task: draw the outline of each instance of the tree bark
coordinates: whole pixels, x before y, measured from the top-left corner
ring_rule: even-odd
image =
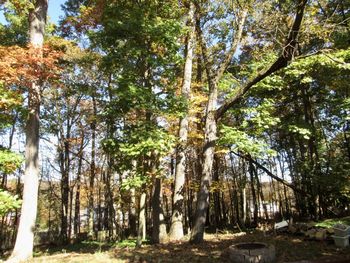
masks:
[[[184,116],[184,117],[180,119],[179,132],[179,144],[177,150],[177,159],[175,175],[174,198],[173,209],[169,237],[171,241],[179,240],[183,238],[184,234],[183,229],[184,189],[185,180],[186,160],[186,149],[188,134],[188,110]],[[194,38],[194,5],[191,1],[188,17],[189,32],[187,38],[186,55],[186,59],[184,71],[184,76],[182,86],[182,95],[188,104],[189,102],[192,73]]]
[[[138,247],[140,247],[142,245],[142,241],[146,239],[146,195],[147,195],[145,189],[142,189],[142,192],[140,198],[139,217],[138,227],[137,246]],[[144,188],[147,186],[145,186],[141,187]]]
[[[41,99],[41,90],[40,83],[34,82],[28,92],[28,117],[26,125],[25,167],[24,178],[23,201],[21,211],[21,218],[19,226],[14,249],[8,262],[16,262],[25,261],[32,257],[32,254],[34,242],[34,232],[37,213],[38,191],[40,169],[39,166],[39,131],[40,119],[39,119]],[[38,49],[37,55],[42,57],[42,50],[48,5],[48,0],[37,0],[35,3],[35,8],[29,13],[29,31],[30,43],[33,47]]]
[[[207,114],[205,128],[205,140],[203,158],[204,159],[200,187],[197,197],[197,204],[196,208],[194,225],[191,234],[191,243],[199,243],[203,241],[204,232],[204,228],[206,220],[206,214],[208,209],[209,203],[209,188],[211,184],[212,170],[212,166],[214,158],[214,147],[216,139],[216,134],[217,130],[215,118],[215,112],[217,97],[217,87],[216,83],[212,82],[210,86],[212,87],[212,91],[210,92],[209,99],[206,112]]]
[[[78,163],[78,168],[76,182],[76,193],[75,198],[74,217],[74,234],[76,238],[79,233],[80,233],[80,199],[81,183],[81,179],[82,163],[82,159],[83,151],[82,153],[83,137],[82,139],[81,145],[80,147]]]
[[[137,236],[137,222],[136,207],[136,203],[135,188],[131,188],[130,191],[130,195],[131,195],[130,199],[129,208],[129,229],[130,235],[134,237]]]
[[[216,112],[218,87],[218,83],[220,80],[231,60],[238,46],[241,41],[243,30],[247,15],[247,10],[242,10],[238,28],[230,49],[221,65],[220,65],[215,72],[209,65],[209,56],[207,48],[203,38],[203,34],[201,30],[199,18],[197,18],[196,24],[196,28],[198,35],[199,43],[201,47],[208,80],[209,92],[209,96],[206,108],[205,128],[205,132],[203,152],[203,165],[200,189],[197,196],[197,204],[196,208],[194,226],[192,230],[190,239],[191,243],[199,243],[203,241],[204,232],[204,228],[206,220],[206,215],[209,205],[209,188],[211,184],[212,169],[214,157],[214,151],[217,133]]]
[[[252,162],[253,161],[249,161],[249,165],[250,181],[251,186],[252,198],[254,208],[253,213],[253,220],[254,226],[257,226],[258,222],[258,215],[259,211],[258,200],[255,188],[255,179],[254,181],[255,175],[255,168]]]
[[[69,118],[67,121],[67,128],[66,126],[67,131],[65,137],[63,134],[63,126],[62,129],[62,135],[59,139],[61,140],[59,149],[60,163],[60,169],[62,178],[61,179],[61,231],[60,235],[62,240],[61,240],[64,244],[68,242],[68,225],[69,195],[69,168],[70,164],[69,155],[69,146],[70,130],[71,128]]]
[[[165,220],[164,213],[162,206],[162,181],[160,178],[156,178],[155,181],[153,196],[152,201],[152,216],[153,222],[152,237],[152,241],[155,243],[163,243],[167,242],[167,237]]]
[[[96,156],[96,127],[97,119],[96,121],[97,112],[97,108],[95,94],[94,92],[92,96],[93,110],[93,119],[90,125],[92,132],[92,136],[91,155],[90,174],[89,193],[88,222],[89,236],[93,236],[95,231],[94,226],[94,183],[96,175],[95,154]]]

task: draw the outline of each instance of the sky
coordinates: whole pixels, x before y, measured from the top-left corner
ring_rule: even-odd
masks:
[[[63,13],[61,9],[61,5],[67,0],[49,0],[48,13],[49,18],[50,16],[50,21],[57,24],[59,17],[63,15]],[[0,10],[0,23],[3,24],[5,23],[4,15],[2,10]]]

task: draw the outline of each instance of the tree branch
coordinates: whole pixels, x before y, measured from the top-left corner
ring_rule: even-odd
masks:
[[[251,156],[247,155],[242,155],[233,151],[231,152],[237,156],[252,162],[253,163],[260,169],[264,171],[268,176],[272,178],[286,186],[299,193],[304,195],[308,195],[307,193],[298,188],[294,185],[279,177],[275,175],[265,167],[253,159]]]
[[[307,0],[299,0],[298,3],[296,15],[291,29],[289,33],[284,47],[282,53],[276,60],[272,65],[261,71],[253,78],[244,85],[239,88],[235,95],[227,101],[220,107],[216,110],[216,120],[220,119],[239,99],[247,93],[250,88],[259,82],[272,74],[277,71],[287,66],[289,61],[293,60],[297,47],[297,40],[298,34],[300,30],[302,20]]]
[[[230,50],[226,54],[225,58],[217,70],[213,75],[214,78],[217,83],[221,78],[231,61],[233,56],[237,50],[238,47],[241,42],[242,38],[243,30],[248,13],[248,9],[244,8],[241,13],[239,22],[238,23],[238,27],[232,42]]]
[[[216,84],[220,80],[231,61],[233,56],[237,50],[238,47],[241,42],[244,27],[248,13],[248,9],[246,6],[241,12],[237,30],[233,39],[230,50],[226,54],[225,58],[216,71],[215,72],[213,68],[209,59],[209,52],[207,46],[203,37],[203,33],[200,26],[199,13],[200,15],[200,8],[197,3],[196,8],[196,28],[198,39],[202,52],[203,59],[205,64],[205,67],[208,78],[212,79]]]

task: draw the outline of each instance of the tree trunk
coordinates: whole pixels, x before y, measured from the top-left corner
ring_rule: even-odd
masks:
[[[76,182],[76,194],[75,199],[74,218],[74,232],[76,238],[79,232],[80,234],[80,198],[81,184],[82,164],[83,159],[84,139],[84,135],[85,137],[84,131],[82,131],[81,138],[81,140],[78,155],[78,168]]]
[[[198,37],[202,52],[203,60],[206,67],[206,72],[208,80],[209,92],[209,96],[206,108],[205,129],[203,153],[202,174],[200,188],[197,197],[197,202],[194,225],[191,234],[190,243],[199,243],[203,241],[204,232],[204,228],[206,220],[207,212],[209,205],[209,190],[211,182],[212,171],[213,165],[215,144],[217,133],[216,110],[218,87],[219,82],[230,62],[238,46],[241,41],[243,30],[247,15],[247,10],[242,10],[237,31],[233,39],[230,50],[227,53],[223,61],[215,71],[209,65],[209,56],[207,48],[203,38],[203,34],[201,30],[199,17],[196,21],[196,29],[198,33]],[[202,10],[198,10],[199,14]]]
[[[214,206],[214,217],[215,221],[214,222],[215,226],[215,230],[218,231],[218,229],[222,228],[221,224],[222,220],[221,213],[221,204],[220,199],[221,189],[218,187],[215,188],[212,194]],[[219,184],[219,172],[220,160],[218,156],[216,154],[214,157],[215,161],[214,162],[215,166],[214,173],[214,182],[216,182],[218,186]]]
[[[21,211],[21,218],[14,249],[8,262],[16,262],[25,261],[32,257],[32,254],[34,242],[34,233],[37,211],[38,193],[39,173],[40,175],[39,162],[39,118],[41,98],[41,88],[39,83],[33,83],[28,93],[28,117],[26,125],[25,167],[24,178],[23,201]],[[36,0],[35,7],[29,14],[29,31],[30,43],[33,47],[38,49],[37,55],[42,57],[42,53],[41,49],[43,45],[44,35],[48,4],[48,0]]]
[[[152,237],[152,241],[155,243],[163,243],[167,242],[167,238],[166,227],[163,209],[162,206],[162,181],[160,178],[156,178],[155,181],[153,196],[152,201],[152,216],[153,222]]]
[[[255,168],[252,162],[250,160],[249,164],[250,180],[251,185],[252,199],[254,208],[253,215],[253,222],[255,227],[257,226],[258,222],[258,213],[259,211],[258,200],[255,188],[254,179],[255,172]]]
[[[214,158],[214,147],[216,138],[217,126],[215,118],[215,112],[217,97],[217,87],[216,83],[212,82],[210,86],[212,90],[211,91],[209,96],[209,100],[207,105],[206,114],[207,112],[205,127],[205,140],[203,156],[204,160],[203,163],[202,176],[200,185],[200,189],[197,196],[197,202],[194,225],[191,234],[191,243],[199,243],[203,241],[204,232],[204,228],[206,220],[207,212],[209,204],[209,189],[211,182],[212,170]]]
[[[97,110],[95,94],[92,95],[93,109],[93,119],[90,126],[92,131],[92,137],[91,154],[90,175],[89,192],[89,196],[88,217],[88,222],[89,236],[93,236],[95,231],[94,226],[94,183],[96,175],[95,155],[96,153],[96,122]]]
[[[142,241],[146,239],[146,197],[146,191],[147,190],[143,189],[140,198],[139,217],[139,218],[137,242],[137,247],[139,247],[142,245]],[[143,186],[144,189],[147,186]]]
[[[173,212],[172,214],[170,231],[169,236],[171,241],[178,240],[182,239],[184,235],[183,230],[183,220],[184,198],[185,171],[186,169],[186,149],[188,133],[188,112],[180,119],[179,132],[179,144],[177,150],[177,159],[175,177]],[[192,73],[192,69],[194,38],[194,5],[191,1],[188,17],[189,32],[187,38],[186,55],[186,59],[184,71],[184,77],[182,87],[182,95],[186,100],[189,104],[191,81]]]
[[[67,232],[68,234],[68,226],[69,194],[69,169],[67,165],[66,160],[68,158],[68,150],[63,151],[62,147],[60,150],[59,148],[60,154],[60,158],[61,176],[62,174],[61,183],[61,230],[60,237],[61,235],[61,240],[64,244],[67,243],[68,239]],[[67,147],[68,142],[64,142],[64,148],[68,149],[68,145]],[[64,140],[64,138],[61,139]]]
[[[69,209],[68,226],[68,240],[70,240],[72,236],[72,229],[73,213],[73,199],[74,189],[75,188],[71,187],[69,193]]]
[[[135,192],[135,188],[131,188],[130,191],[131,198],[129,205],[129,231],[131,236],[135,237],[137,234],[137,226],[136,222],[137,217],[136,212],[136,201]]]

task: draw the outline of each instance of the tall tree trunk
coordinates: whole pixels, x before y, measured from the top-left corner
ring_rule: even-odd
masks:
[[[68,240],[70,240],[72,236],[72,229],[73,213],[73,197],[74,189],[72,186],[69,191],[69,208],[68,225]]]
[[[105,223],[107,227],[109,235],[109,239],[112,240],[114,237],[114,230],[113,219],[115,216],[115,210],[113,204],[113,190],[112,181],[111,183],[113,173],[112,169],[114,161],[112,159],[113,157],[109,154],[108,158],[110,159],[108,163],[109,163],[106,173],[106,186],[105,201],[106,205],[105,216]]]
[[[179,132],[179,144],[177,150],[177,158],[175,175],[174,198],[173,211],[171,220],[171,224],[169,236],[171,241],[178,240],[182,239],[184,235],[183,230],[183,220],[184,198],[185,173],[186,167],[186,151],[188,132],[188,112],[180,119]],[[186,54],[186,60],[184,70],[184,74],[182,86],[182,95],[186,100],[188,105],[189,102],[192,73],[193,55],[194,39],[194,12],[195,8],[193,3],[191,1],[188,17],[189,32],[187,37]]]
[[[136,207],[136,203],[135,188],[131,188],[130,191],[130,195],[131,195],[130,199],[129,208],[129,227],[130,235],[134,237],[137,235],[137,222]]]
[[[209,204],[209,188],[211,183],[213,160],[214,162],[214,147],[216,138],[217,126],[216,128],[215,112],[217,97],[217,84],[213,81],[210,86],[211,90],[208,102],[206,111],[205,136],[205,140],[203,156],[204,161],[203,162],[202,176],[200,185],[200,189],[197,196],[197,203],[196,208],[194,225],[191,234],[191,242],[195,243],[199,243],[203,241],[204,232],[204,228],[206,220],[207,212]]]
[[[97,112],[97,108],[95,95],[94,92],[92,96],[93,110],[93,119],[90,125],[92,132],[92,136],[91,155],[90,174],[89,191],[88,218],[88,222],[89,236],[93,236],[95,231],[94,226],[94,183],[96,175],[95,154],[96,156],[96,127],[97,119],[96,121]]]
[[[137,229],[137,214],[136,209],[137,205],[136,200],[136,191],[134,187],[133,186],[130,190],[130,194],[129,213],[129,231],[131,236],[136,237],[138,232]],[[132,177],[134,177],[136,172],[137,161],[136,160],[132,160]]]
[[[218,186],[213,192],[212,194],[214,206],[214,215],[215,223],[214,221],[215,226],[215,230],[218,231],[218,229],[222,227],[221,224],[222,220],[221,213],[221,207],[220,198],[221,190]],[[214,157],[215,161],[214,162],[215,166],[214,173],[214,182],[218,184],[216,185],[219,185],[219,175],[220,159],[216,154]]]
[[[137,247],[140,247],[142,244],[142,240],[143,242],[146,238],[146,194],[146,186],[143,186],[142,192],[140,198],[139,216],[138,229],[137,243]]]
[[[76,238],[79,232],[80,234],[80,199],[81,183],[82,165],[83,157],[84,141],[84,137],[85,135],[83,129],[82,131],[80,145],[78,155],[78,168],[76,182],[76,194],[75,199],[74,218],[74,232]]]
[[[61,140],[64,140],[63,145],[64,146],[59,149],[60,153],[60,158],[61,176],[62,174],[61,183],[61,231],[60,235],[63,243],[67,243],[68,239],[68,223],[69,201],[69,144],[68,140],[69,136],[68,132],[69,128],[69,122],[67,125],[67,137],[65,138],[61,138]]]
[[[196,28],[198,35],[199,43],[201,47],[203,59],[206,69],[207,79],[208,77],[209,95],[206,107],[205,129],[204,136],[202,174],[200,186],[200,189],[197,196],[197,202],[194,225],[191,234],[190,242],[195,243],[199,243],[203,241],[204,232],[204,228],[206,220],[207,212],[209,205],[209,189],[211,182],[214,155],[214,151],[217,133],[216,110],[217,102],[218,84],[230,62],[238,46],[241,41],[243,30],[247,15],[247,10],[243,10],[241,14],[237,31],[233,39],[230,50],[227,53],[223,61],[215,71],[210,67],[208,50],[203,38],[203,33],[201,30],[199,16],[196,21]],[[198,14],[202,11],[201,10],[197,10]]]
[[[252,199],[254,208],[253,215],[253,220],[254,226],[257,226],[258,222],[258,215],[259,211],[258,200],[255,188],[255,184],[254,180],[255,176],[255,168],[252,162],[250,160],[249,165],[250,181],[251,185]]]
[[[79,158],[78,165],[78,173],[76,181],[76,191],[74,209],[74,229],[73,227],[75,238],[80,232],[80,202],[81,176],[81,168],[82,164],[81,161],[83,159]]]
[[[37,211],[39,175],[40,171],[39,166],[39,128],[40,122],[39,118],[41,98],[41,90],[40,83],[33,83],[28,93],[28,117],[26,125],[25,167],[24,178],[23,201],[21,211],[21,219],[19,225],[15,246],[10,258],[8,262],[14,262],[25,261],[32,257],[32,254],[34,242],[34,233]],[[30,43],[33,47],[38,49],[37,55],[42,57],[42,50],[46,20],[48,4],[48,0],[37,0],[35,3],[35,8],[29,13],[29,31]]]

